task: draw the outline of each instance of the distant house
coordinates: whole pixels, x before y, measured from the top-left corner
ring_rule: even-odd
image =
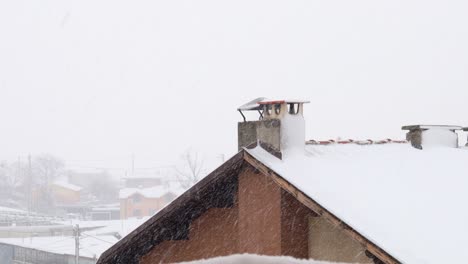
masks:
[[[120,205],[121,204],[118,203],[114,204],[107,204],[99,205],[91,207],[91,211],[86,213],[86,218],[92,220],[116,220],[120,219]]]
[[[51,188],[52,196],[55,202],[60,205],[68,205],[72,204],[79,203],[81,199],[81,192],[82,188],[79,186],[63,181],[57,181],[52,184]]]
[[[454,126],[408,126],[407,140],[349,140],[305,141],[305,128],[303,116],[303,101],[267,100],[261,98],[238,108],[240,112],[252,110],[261,112],[260,121],[245,121],[238,124],[239,152],[222,165],[104,253],[99,260],[99,264],[140,264],[180,262],[246,253],[348,263],[463,263],[468,257],[468,251],[464,250],[466,244],[468,215],[464,210],[467,199],[468,150],[458,147],[456,130],[461,128]]]
[[[140,218],[138,217],[150,216],[156,213],[174,199],[176,196],[173,192],[169,191],[165,186],[153,186],[155,187],[143,188],[127,188],[121,189],[119,194],[120,202],[120,215],[121,219],[125,219],[133,217]]]
[[[128,188],[146,188],[160,185],[164,184],[160,176],[154,175],[150,174],[152,175],[137,175],[125,177],[123,179],[125,182],[125,187]]]

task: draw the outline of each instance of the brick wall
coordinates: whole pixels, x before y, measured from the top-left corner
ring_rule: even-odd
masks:
[[[257,172],[251,166],[246,166],[238,176],[238,187],[236,201],[232,208],[210,208],[190,224],[188,239],[165,241],[155,246],[150,252],[140,259],[140,264],[177,262],[194,260],[241,253],[247,253],[269,255],[286,255],[298,258],[308,258],[312,256],[322,259],[329,259],[341,248],[346,249],[346,254],[339,258],[343,261],[353,260],[357,262],[368,263],[367,259],[362,255],[356,258],[350,258],[355,253],[363,253],[359,244],[342,234],[337,235],[335,241],[343,241],[334,249],[330,249],[326,244],[322,244],[314,250],[310,250],[309,243],[318,243],[320,236],[332,234],[320,227],[310,233],[308,228],[315,228],[311,221],[324,221],[288,193],[280,188],[271,178]]]

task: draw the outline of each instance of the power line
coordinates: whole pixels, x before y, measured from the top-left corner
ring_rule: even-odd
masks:
[[[95,236],[94,236],[87,234],[83,233],[82,235],[90,237],[106,243],[113,244],[111,245],[115,244],[114,242],[110,242],[102,239]]]

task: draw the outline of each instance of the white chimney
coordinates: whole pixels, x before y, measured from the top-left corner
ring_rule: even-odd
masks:
[[[468,127],[464,127],[463,130],[464,131],[468,131]],[[467,142],[465,146],[468,146],[468,140],[467,138]]]
[[[271,100],[263,98],[259,98],[237,108],[244,118],[244,122],[238,122],[238,137],[239,149],[256,143],[272,154],[281,159],[286,152],[291,152],[299,150],[304,150],[305,142],[305,123],[303,115],[303,107],[304,103],[309,103],[308,101],[298,100]],[[260,115],[259,121],[247,121],[242,111],[257,111]]]

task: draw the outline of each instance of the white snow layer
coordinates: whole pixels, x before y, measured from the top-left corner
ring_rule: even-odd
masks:
[[[41,237],[19,238],[0,238],[0,243],[19,246],[58,254],[75,255],[75,238],[72,236],[56,236],[52,237]],[[85,233],[83,233],[80,239],[80,257],[97,258],[106,250],[118,241],[117,237],[111,236],[102,236],[96,237],[90,236]]]
[[[458,135],[454,132],[450,130],[439,128],[432,128],[422,132],[422,144],[423,148],[426,147],[439,146],[452,147],[456,148],[458,145]]]
[[[293,115],[286,113],[284,117],[281,120],[281,148],[284,155],[290,155],[294,153],[298,153],[302,155],[304,154],[304,150],[305,146],[304,144],[305,140],[305,122],[304,118],[301,114]]]
[[[328,262],[309,260],[301,260],[290,257],[280,256],[264,256],[248,254],[238,254],[234,255],[227,256],[201,260],[189,262],[181,262],[184,264],[240,264],[238,263],[247,264],[307,264],[330,264],[333,262]]]
[[[338,217],[403,263],[459,263],[468,258],[468,252],[465,248],[468,243],[468,212],[466,205],[468,198],[468,149],[443,147],[418,150],[407,144],[391,144],[363,146],[348,144],[350,145],[306,146],[306,155],[284,156],[283,160],[278,159],[259,147],[247,151]]]
[[[12,213],[27,214],[27,211],[17,209],[6,207],[0,206],[0,214],[3,213]]]

